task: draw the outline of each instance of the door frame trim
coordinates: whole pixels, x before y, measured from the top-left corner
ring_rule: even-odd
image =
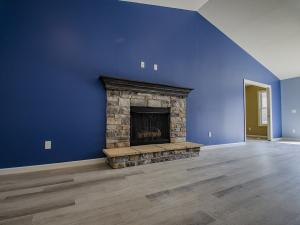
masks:
[[[244,79],[244,91],[243,89],[244,95],[244,141],[248,140],[247,139],[247,134],[246,117],[247,119],[246,110],[246,87],[247,85],[251,85],[259,87],[266,88],[268,97],[268,127],[267,132],[268,140],[271,141],[273,140],[273,131],[272,108],[272,86],[267,84],[254,81],[250,80]]]

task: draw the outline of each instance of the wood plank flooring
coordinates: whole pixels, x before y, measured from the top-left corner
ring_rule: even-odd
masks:
[[[130,225],[256,225],[300,225],[300,145],[293,145],[276,142],[263,142],[250,142],[245,145],[218,149],[201,151],[199,158],[188,159],[129,168],[113,170],[103,164],[98,166],[88,166],[15,175],[0,176],[0,225]]]

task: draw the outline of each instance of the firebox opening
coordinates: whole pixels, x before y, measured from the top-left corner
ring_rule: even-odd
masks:
[[[143,107],[130,107],[130,145],[133,146],[140,145],[153,144],[170,143],[170,108]]]

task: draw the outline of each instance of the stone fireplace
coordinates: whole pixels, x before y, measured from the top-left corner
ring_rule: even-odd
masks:
[[[140,106],[147,112],[147,108],[151,111],[152,109],[152,115],[155,114],[154,109],[160,110],[165,112],[164,109],[169,111],[169,142],[173,143],[180,142],[184,142],[186,139],[186,95],[193,89],[176,87],[165,85],[126,80],[108,77],[101,77],[102,80],[106,88],[107,101],[106,106],[106,148],[128,147],[130,146],[131,128],[131,109],[137,110]]]
[[[181,145],[173,146],[174,149],[181,150],[187,150],[197,148],[198,154],[201,147],[190,144],[186,145],[186,98],[188,94],[192,89],[159,84],[128,80],[104,76],[99,77],[104,84],[106,91],[106,146],[105,153],[110,161],[109,164],[114,168],[147,163],[143,160],[145,152],[141,153],[141,148],[146,149],[152,153],[149,157],[153,157],[154,152],[156,153],[165,147],[159,147],[159,144],[165,145],[173,143],[182,143]],[[140,161],[128,162],[128,155],[139,155]],[[180,158],[191,157],[190,151],[185,155]],[[123,164],[120,167],[120,157]],[[173,150],[167,146],[168,151]],[[137,148],[139,145],[144,147]]]

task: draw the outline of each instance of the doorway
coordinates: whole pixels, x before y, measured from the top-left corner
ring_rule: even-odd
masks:
[[[253,81],[248,80],[244,80],[244,106],[245,124],[244,137],[245,141],[254,139],[257,140],[267,140],[271,141],[273,136],[272,133],[272,87],[269,85]]]

